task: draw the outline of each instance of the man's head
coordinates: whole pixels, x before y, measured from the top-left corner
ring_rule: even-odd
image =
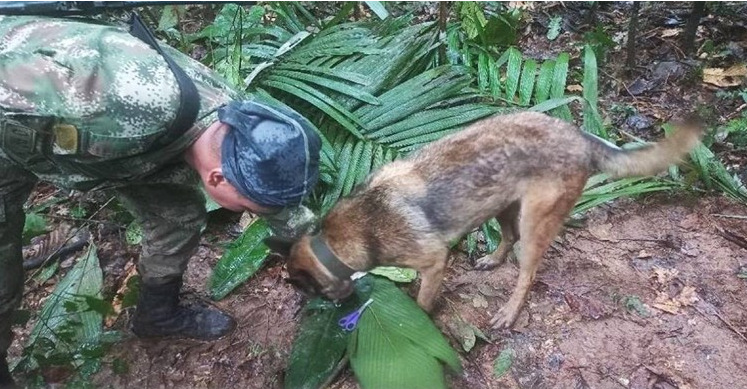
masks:
[[[274,212],[285,207],[296,206],[312,191],[318,179],[318,165],[321,140],[314,128],[306,119],[284,106],[274,106],[250,100],[230,103],[218,110],[218,120],[206,132],[204,142],[198,140],[193,147],[191,163],[199,172],[208,194],[220,205],[234,211],[250,211],[261,214]]]

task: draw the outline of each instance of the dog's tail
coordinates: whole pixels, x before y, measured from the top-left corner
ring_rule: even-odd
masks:
[[[608,174],[614,178],[654,175],[679,162],[697,145],[703,134],[702,126],[694,121],[679,127],[674,134],[656,143],[646,145],[638,148],[625,150],[592,135],[585,133],[586,138],[590,140],[593,168]]]

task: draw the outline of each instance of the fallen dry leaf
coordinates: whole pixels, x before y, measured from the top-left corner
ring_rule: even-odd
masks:
[[[451,320],[446,323],[447,327],[454,337],[459,341],[463,348],[465,352],[469,352],[474,346],[476,342],[476,337],[474,332],[469,324],[459,319],[455,318],[456,319]]]
[[[244,212],[241,217],[239,223],[240,226],[242,231],[246,229],[256,218],[256,216],[249,212]]]
[[[653,271],[656,277],[658,283],[663,285],[667,284],[670,280],[674,279],[680,272],[676,269],[668,269],[656,266],[658,267],[654,267]]]
[[[536,7],[534,2],[522,1],[510,1],[509,4],[509,8],[516,8],[526,10],[532,10]]]
[[[608,308],[599,300],[578,295],[571,293],[564,293],[563,296],[565,301],[572,310],[578,312],[583,318],[596,320],[606,316],[609,312]]]
[[[690,286],[685,286],[677,297],[671,299],[665,292],[659,292],[652,306],[658,309],[671,314],[679,314],[680,308],[689,306],[698,301],[698,297],[694,287]]]
[[[696,292],[695,287],[691,286],[685,286],[676,299],[684,306],[689,306],[698,301],[699,299]]]
[[[476,294],[472,299],[472,305],[476,308],[486,308],[488,307],[488,303],[484,296],[480,294]]]
[[[721,68],[707,68],[703,70],[703,82],[721,87],[728,87],[740,85],[743,81],[743,77],[747,75],[747,66],[743,64],[735,65],[725,70]]]
[[[478,291],[484,295],[490,297],[499,297],[503,296],[503,293],[489,285],[485,284],[481,284],[477,286]]]
[[[612,223],[604,223],[606,224],[597,225],[589,227],[588,232],[597,239],[603,241],[617,241],[612,239],[611,233]]]
[[[128,280],[137,274],[137,269],[133,261],[129,261],[125,267],[125,272],[126,276],[122,282],[120,287],[117,291],[115,296],[112,302],[112,308],[114,313],[106,318],[105,323],[105,328],[110,328],[114,324],[122,310],[122,298],[127,290]]]
[[[670,299],[666,293],[660,292],[655,300],[651,305],[655,308],[668,313],[673,314],[678,314],[679,312],[680,305],[676,300]]]
[[[581,92],[583,91],[583,87],[581,85],[577,84],[572,84],[574,85],[568,85],[566,89],[570,92]]]
[[[664,29],[662,32],[661,37],[663,38],[676,36],[680,34],[680,30],[678,29],[673,28],[671,29]]]

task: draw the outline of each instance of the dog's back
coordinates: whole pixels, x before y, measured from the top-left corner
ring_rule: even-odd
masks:
[[[648,174],[673,162],[690,148],[699,137],[698,131],[689,128],[657,144],[634,151],[625,151],[583,132],[567,122],[535,111],[490,117],[424,147],[406,158],[387,164],[371,175],[351,197],[342,200],[328,215],[324,228],[329,236],[345,243],[348,248],[357,253],[377,248],[376,259],[385,259],[439,241],[443,244],[454,241],[508,207],[521,201],[530,185],[540,183],[560,197],[566,189],[569,196],[577,196],[578,187],[594,172],[603,171],[619,176]]]
[[[589,148],[581,133],[567,123],[533,111],[508,115],[496,116],[479,122],[465,129],[426,146],[407,158],[385,166],[371,177],[368,188],[385,187],[391,192],[392,201],[407,202],[411,221],[418,229],[431,231],[447,241],[457,239],[520,198],[528,181],[546,177],[554,179],[569,176],[588,176],[590,159]]]

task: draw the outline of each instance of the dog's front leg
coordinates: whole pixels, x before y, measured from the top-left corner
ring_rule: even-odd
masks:
[[[446,253],[439,255],[438,260],[434,261],[431,259],[426,261],[431,263],[431,265],[426,267],[420,267],[417,269],[421,276],[421,283],[417,298],[418,305],[427,312],[431,312],[433,308],[436,296],[437,296],[443,280],[447,260]]]

